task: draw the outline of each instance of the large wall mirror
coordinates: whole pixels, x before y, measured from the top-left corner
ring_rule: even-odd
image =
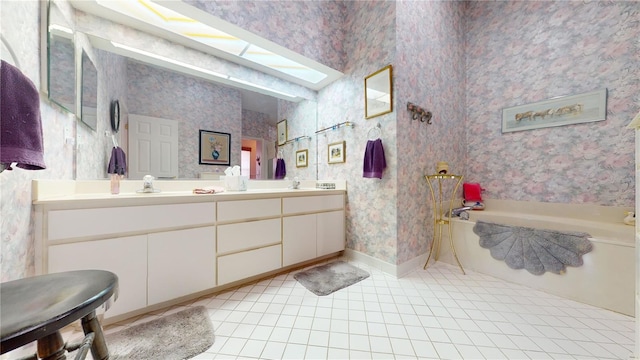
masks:
[[[47,60],[43,67],[44,72],[46,72],[46,90],[50,100],[63,108],[70,113],[76,113],[76,91],[74,35],[71,25],[66,21],[60,9],[54,1],[49,1],[46,5],[46,18],[47,40]]]
[[[275,162],[280,154],[276,146],[276,122],[287,117],[293,136],[313,136],[317,126],[317,103],[313,100],[288,101],[258,92],[254,93],[194,74],[160,66],[152,61],[120,54],[101,45],[110,35],[102,20],[97,18],[94,29],[91,16],[86,16],[76,27],[76,48],[84,50],[82,56],[78,56],[78,71],[82,74],[80,95],[82,99],[78,117],[92,129],[110,129],[110,113],[96,113],[96,109],[109,109],[110,100],[119,99],[122,122],[121,130],[110,138],[96,132],[86,133],[80,129],[77,133],[76,180],[91,180],[106,178],[106,164],[102,164],[117,141],[127,154],[127,163],[131,165],[130,116],[136,115],[179,121],[178,142],[178,179],[214,178],[223,173],[227,166],[207,166],[198,164],[198,130],[205,130],[231,133],[232,165],[242,165],[241,160],[246,158],[261,171],[251,169],[251,179],[274,179],[269,175],[275,171]],[[285,145],[282,149],[287,159],[287,176],[303,179],[317,179],[316,141],[308,140]],[[52,69],[51,78],[74,79],[74,68],[57,67]],[[309,167],[299,168],[295,166],[295,151],[309,149]],[[125,31],[126,35],[138,40],[136,31]],[[48,1],[51,7],[55,7],[55,1]],[[176,45],[176,53],[180,52],[181,46]],[[203,177],[207,172],[215,177]],[[98,77],[106,80],[97,82]]]
[[[392,112],[393,108],[392,103],[393,96],[392,91],[392,66],[389,65],[367,76],[364,81],[365,95],[365,118],[368,119]]]
[[[224,175],[225,166],[199,165],[198,130],[205,130],[231,133],[231,150],[235,157],[232,163],[247,167],[252,179],[274,179],[276,155],[276,123],[285,115],[294,127],[297,120],[307,123],[305,132],[296,132],[296,136],[313,134],[317,121],[317,104],[311,100],[305,100],[299,103],[291,102],[266,95],[238,89],[220,83],[186,74],[94,47],[95,60],[105,62],[96,66],[110,72],[107,76],[109,84],[98,85],[105,88],[101,93],[110,98],[97,100],[109,103],[111,99],[117,97],[120,104],[122,123],[118,136],[120,144],[127,150],[128,179],[140,179],[147,173],[155,174],[151,167],[173,165],[165,159],[163,151],[148,151],[137,165],[133,157],[141,155],[132,139],[140,117],[156,120],[158,125],[168,122],[177,122],[177,176],[168,178],[185,179],[214,179],[219,175]],[[288,144],[283,148],[286,155],[292,154],[288,164],[288,176],[298,176],[302,179],[317,179],[317,170],[312,158],[307,168],[296,168],[294,161],[295,152],[301,147],[310,148],[309,154],[315,154],[315,141],[301,141],[294,144]],[[86,106],[95,96],[84,97],[90,92],[95,93],[95,84],[89,79],[95,79],[96,75],[85,76],[85,69],[93,69],[88,58],[83,56],[83,97],[82,117],[85,122],[85,111],[91,111],[94,105]],[[78,180],[92,180],[81,175],[95,173],[84,169],[95,165],[96,158],[83,155],[77,158]],[[109,116],[105,115],[97,120],[106,122],[105,128],[110,129]],[[107,141],[109,149],[113,143]],[[92,84],[85,90],[86,83]],[[136,171],[132,166],[140,166]],[[159,150],[168,148],[158,146]]]

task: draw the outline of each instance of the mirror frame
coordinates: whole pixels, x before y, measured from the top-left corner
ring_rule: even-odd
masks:
[[[368,119],[393,112],[393,97],[392,74],[392,65],[388,65],[369,75],[364,78],[364,88],[365,110],[365,118]],[[389,96],[389,106],[379,109],[369,108],[370,104],[368,100],[369,99],[368,88],[368,84],[384,82],[388,77],[388,87],[380,90]],[[387,86],[387,84],[382,83],[383,86]]]
[[[97,130],[97,111],[98,103],[97,94],[98,86],[97,81],[98,73],[95,65],[84,49],[83,48],[81,56],[81,77],[80,100],[80,120],[86,125],[93,130]],[[96,97],[94,100],[93,97],[88,97],[89,92]],[[88,112],[87,109],[93,109],[93,112]],[[95,82],[87,80],[95,80]],[[87,76],[89,75],[95,75],[93,76]],[[94,103],[90,101],[96,101]]]

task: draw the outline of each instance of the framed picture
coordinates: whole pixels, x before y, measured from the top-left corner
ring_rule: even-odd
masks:
[[[199,164],[210,165],[230,165],[230,134],[226,133],[204,130],[199,130]]]
[[[308,165],[308,149],[303,149],[305,150],[300,150],[296,151],[296,167],[307,167]]]
[[[575,95],[558,97],[530,104],[512,107],[503,109],[502,120],[502,133],[582,123],[606,120],[606,112],[607,88],[599,90]]]
[[[345,148],[345,141],[341,141],[343,142],[339,142],[333,143],[328,145],[328,164],[337,163],[344,163],[346,159]]]
[[[278,145],[282,145],[286,143],[287,141],[288,136],[287,131],[287,121],[288,120],[284,119],[277,123],[277,143]]]

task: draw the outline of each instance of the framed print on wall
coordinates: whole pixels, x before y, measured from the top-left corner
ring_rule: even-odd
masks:
[[[558,97],[529,104],[511,107],[503,109],[502,128],[503,133],[566,125],[606,120],[606,114],[607,88],[598,90],[575,95]]]
[[[300,150],[296,151],[296,167],[307,167],[308,165],[308,149],[303,149],[305,150]]]
[[[333,143],[328,145],[328,164],[339,163],[344,163],[346,159],[345,148],[345,141]]]
[[[220,132],[204,130],[199,130],[199,164],[208,165],[230,165],[230,134]]]
[[[282,145],[286,143],[287,141],[288,136],[287,131],[287,121],[288,120],[284,119],[277,123],[277,143],[278,145]]]

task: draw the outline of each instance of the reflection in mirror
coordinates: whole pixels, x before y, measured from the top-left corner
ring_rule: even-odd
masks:
[[[129,137],[134,133],[132,117],[145,117],[178,122],[177,142],[178,156],[177,179],[216,179],[228,166],[202,165],[198,163],[198,138],[199,130],[219,131],[231,134],[231,164],[247,167],[252,179],[260,180],[273,179],[274,167],[270,166],[275,158],[276,122],[286,115],[296,136],[313,134],[316,127],[317,104],[313,101],[290,102],[266,95],[254,93],[183,73],[131,59],[121,55],[94,48],[96,64],[101,76],[109,79],[108,83],[100,82],[97,86],[106,87],[98,92],[109,98],[119,98],[122,118],[120,144],[127,152],[128,180],[139,180],[146,174],[143,166],[137,176],[133,170],[135,152],[133,148],[137,142]],[[298,146],[307,146],[307,141],[287,146],[286,152],[291,154],[290,167],[293,176],[295,167],[294,156]],[[299,179],[316,179],[316,166],[300,169]],[[80,174],[95,174],[83,168],[96,165],[83,161],[77,161],[78,179],[87,180]],[[242,164],[242,147],[251,149],[248,155],[249,164]],[[174,178],[174,175],[151,174],[158,178],[165,176]],[[316,149],[310,149],[309,156],[312,160]],[[162,155],[163,151],[156,151],[153,155]],[[160,164],[169,164],[157,158]],[[81,158],[86,158],[86,150]],[[116,71],[114,64],[119,64]]]
[[[48,51],[47,84],[48,82],[47,90],[50,100],[59,105],[69,112],[75,113],[76,103],[75,60],[74,62],[75,55],[73,38],[74,34],[55,2],[48,1],[47,44]]]
[[[81,121],[95,131],[97,127],[97,71],[95,66],[91,60],[84,50],[82,53],[82,72],[81,70],[82,78],[81,107]]]
[[[388,65],[372,74],[365,77],[365,118],[367,119],[392,112],[392,66]]]

